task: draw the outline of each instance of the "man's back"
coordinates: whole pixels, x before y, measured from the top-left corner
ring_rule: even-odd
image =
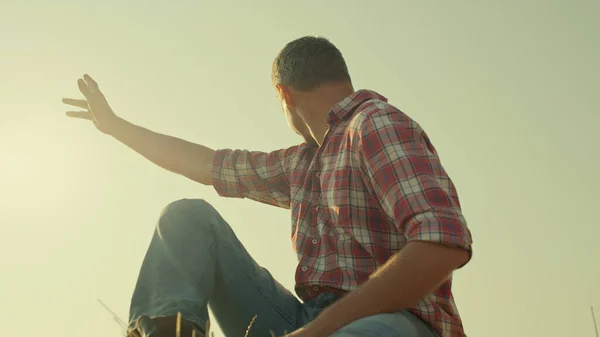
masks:
[[[409,241],[418,240],[432,241],[469,248],[471,241],[453,184],[440,164],[435,150],[418,124],[389,104],[385,98],[371,91],[362,90],[352,95],[333,108],[328,118],[330,129],[321,147],[302,145],[270,153],[223,150],[216,153],[213,185],[222,196],[251,198],[263,202],[278,200],[278,206],[291,207],[291,235],[299,261],[295,276],[297,293],[305,301],[312,299],[324,289],[347,291],[355,290]],[[430,323],[443,335],[446,331],[458,336],[463,333],[462,326],[450,288],[451,277],[440,287],[410,310]],[[442,220],[433,212],[434,208],[446,215]]]

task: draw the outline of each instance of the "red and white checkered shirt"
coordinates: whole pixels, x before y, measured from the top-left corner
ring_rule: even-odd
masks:
[[[434,148],[422,128],[404,113],[388,103],[386,98],[372,91],[361,90],[347,97],[332,108],[327,118],[330,128],[321,148],[304,144],[267,153],[225,149],[217,151],[213,166],[213,185],[220,196],[246,198],[291,210],[292,239],[299,261],[295,277],[297,294],[305,301],[312,296],[310,289],[315,286],[351,291],[368,280],[369,276],[409,241],[426,241],[471,250],[472,238],[461,211],[455,187],[442,166]],[[451,290],[451,278],[409,310],[427,322],[443,337],[466,336]]]

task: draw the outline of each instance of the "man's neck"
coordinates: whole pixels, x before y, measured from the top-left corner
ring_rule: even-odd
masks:
[[[310,108],[308,115],[303,118],[314,140],[321,146],[327,133],[329,126],[327,123],[327,115],[335,105],[347,97],[354,93],[353,87],[349,84],[342,85],[338,84],[332,84],[328,85],[323,85],[310,94],[310,97],[306,97],[306,99]]]

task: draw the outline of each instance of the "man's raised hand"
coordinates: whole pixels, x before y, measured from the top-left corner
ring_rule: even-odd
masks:
[[[70,117],[89,120],[93,122],[97,129],[104,133],[110,133],[113,126],[117,122],[118,118],[112,110],[103,94],[99,89],[98,84],[87,74],[78,80],[78,86],[85,99],[79,99],[63,98],[63,103],[84,109],[83,111],[67,111],[66,115]]]

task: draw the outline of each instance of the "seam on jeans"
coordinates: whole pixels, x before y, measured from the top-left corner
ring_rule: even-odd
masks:
[[[255,287],[263,297],[270,305],[274,309],[282,316],[293,326],[296,328],[298,327],[289,313],[288,313],[279,306],[275,304],[269,296],[264,292],[260,286],[254,279],[246,269],[243,265],[233,253],[230,252],[234,249],[228,252],[233,258],[236,262],[238,266],[246,275],[250,280]]]
[[[209,251],[209,256],[210,254],[210,253],[214,253],[217,244],[215,239],[208,249]],[[199,275],[204,275],[208,267],[206,264],[200,273],[199,271]],[[194,283],[192,279],[190,277],[188,280],[194,287]],[[207,299],[203,299],[206,301],[206,305],[208,305],[208,301]],[[215,266],[215,270],[217,267],[218,266]],[[209,296],[210,298],[210,294],[206,296]]]
[[[250,274],[243,266],[243,265],[233,253],[230,252],[235,249],[228,250],[228,252],[237,264],[240,269],[241,269],[258,291],[274,310],[275,310],[295,328],[299,327],[289,314],[279,306],[275,304],[269,296],[267,296],[260,286]],[[209,212],[212,215],[206,219],[210,222],[212,222],[212,226],[209,226],[209,229],[212,233],[214,240],[211,249],[213,248],[223,241],[216,239],[220,234],[215,230],[225,223],[231,233],[235,238],[235,235],[232,228],[210,204],[204,201],[208,207],[212,208],[213,211]],[[225,239],[224,241],[230,246],[232,246],[230,240]],[[197,209],[195,209],[197,213],[202,213]]]
[[[183,275],[187,282],[195,288],[195,284],[194,280],[190,277],[189,276],[185,269],[183,265],[177,263],[174,267],[179,273]],[[212,244],[208,247],[209,253],[214,253],[215,249],[217,245],[217,240],[213,240]],[[176,256],[172,253],[170,249],[166,249],[168,250],[165,250],[166,254],[170,255],[171,260],[177,260]],[[206,264],[204,267],[199,273],[201,275],[205,274],[206,271],[208,267]],[[204,304],[208,305],[208,301],[207,299],[203,299],[206,303]],[[203,294],[209,296],[211,295]]]

